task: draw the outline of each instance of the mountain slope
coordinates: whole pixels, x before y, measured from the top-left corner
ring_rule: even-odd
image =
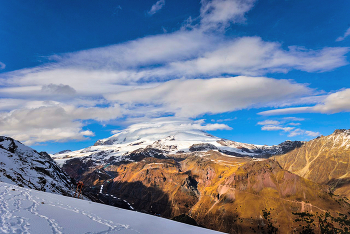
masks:
[[[45,193],[0,182],[0,213],[2,218],[0,220],[0,233],[53,233],[57,234],[96,233],[143,233],[147,234],[160,233],[168,234],[183,233],[213,234],[218,232],[181,223],[141,213],[126,210],[78,199],[71,198],[49,193]]]
[[[48,154],[44,152],[39,153],[32,149],[13,139],[8,137],[0,136],[0,181],[18,185],[23,187],[65,195],[70,195],[72,192],[72,182],[70,177],[60,168],[58,166]]]
[[[263,218],[263,210],[272,208],[271,216],[278,225],[281,233],[292,232],[293,220],[292,212],[323,212],[329,209],[332,213],[348,211],[349,207],[346,203],[337,201],[327,193],[326,188],[282,169],[277,162],[266,159],[253,159],[249,157],[230,157],[224,154],[213,150],[188,153],[179,153],[170,158],[162,157],[147,149],[132,152],[133,161],[122,162],[106,165],[94,165],[89,159],[81,160],[77,158],[68,161],[62,167],[74,178],[84,181],[86,194],[111,203],[117,198],[129,202],[135,210],[170,218],[185,214],[191,216],[198,224],[211,229],[232,233],[255,233],[261,225],[265,225],[267,220]]]
[[[290,152],[284,155],[274,157],[280,164],[283,168],[299,175],[303,177],[322,184],[329,184],[336,194],[345,195],[350,199],[350,130],[340,129],[328,136],[322,136],[310,141]]]

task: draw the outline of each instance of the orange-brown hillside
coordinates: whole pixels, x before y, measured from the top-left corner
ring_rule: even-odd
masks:
[[[82,160],[76,160],[65,164],[64,169],[77,179],[82,180],[89,186],[88,193],[106,201],[106,196],[115,196],[127,201],[137,210],[170,218],[183,214],[189,215],[200,225],[208,228],[230,233],[254,233],[266,226],[266,221],[263,217],[263,210],[271,210],[271,216],[274,225],[278,228],[280,233],[291,233],[297,226],[294,222],[292,212],[322,212],[329,210],[333,212],[340,211],[344,212],[349,209],[347,203],[337,201],[330,196],[324,187],[285,170],[280,167],[278,163],[272,160],[254,160],[250,158],[229,157],[216,151],[177,154],[173,159],[156,158],[148,157],[132,162],[124,162],[117,165],[111,165],[105,168],[99,166],[95,168],[88,167],[89,163]],[[102,194],[100,194],[101,185],[103,185]]]
[[[329,185],[331,190],[333,190],[335,194],[346,196],[350,200],[350,130],[336,130],[334,133],[328,136],[322,136],[310,141],[298,148],[297,148],[290,152],[281,156],[276,156],[274,157],[280,164],[283,168],[305,178],[309,179],[318,183]]]

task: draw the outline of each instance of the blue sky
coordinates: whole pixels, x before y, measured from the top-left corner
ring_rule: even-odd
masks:
[[[277,144],[285,140],[309,140],[319,135],[328,135],[338,128],[349,128],[350,94],[349,67],[350,30],[349,1],[282,0],[232,0],[172,1],[168,0],[148,1],[105,0],[101,1],[23,1],[14,0],[0,2],[0,134],[13,137],[39,150],[45,150],[51,153],[65,149],[79,149],[91,145],[98,139],[109,137],[111,132],[140,122],[169,121],[182,122],[197,129],[205,130],[217,136],[241,142],[261,144]]]

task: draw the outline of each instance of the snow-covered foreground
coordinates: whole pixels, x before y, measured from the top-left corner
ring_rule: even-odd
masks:
[[[23,188],[5,183],[0,182],[0,233],[25,233],[44,234],[53,233],[57,234],[62,233],[130,233],[175,233],[194,233],[198,234],[205,233],[220,233],[214,231],[193,226],[145,214],[104,205],[87,201],[39,191]]]

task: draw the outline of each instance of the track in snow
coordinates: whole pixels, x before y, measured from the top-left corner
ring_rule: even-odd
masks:
[[[0,233],[33,233],[37,234],[44,233],[64,234],[91,233],[99,234],[106,233],[162,233],[166,234],[171,233],[196,233],[200,234],[219,233],[211,230],[196,227],[161,218],[136,212],[113,207],[78,199],[27,189],[12,185],[0,182]]]

